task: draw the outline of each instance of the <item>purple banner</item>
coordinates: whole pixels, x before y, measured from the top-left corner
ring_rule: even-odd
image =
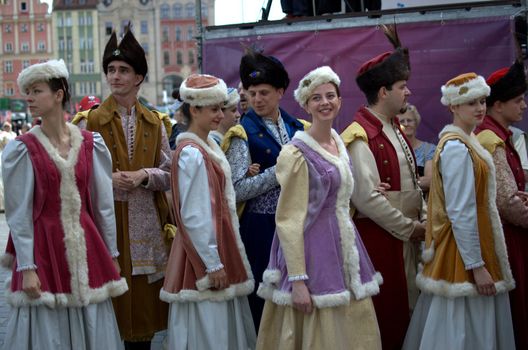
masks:
[[[514,60],[514,46],[511,31],[512,24],[509,17],[478,18],[477,19],[411,23],[398,25],[398,30],[401,41],[410,51],[412,74],[408,83],[412,94],[408,102],[415,104],[423,120],[417,133],[419,138],[436,143],[438,133],[444,125],[450,123],[452,118],[448,110],[440,102],[440,86],[459,73],[475,72],[486,77],[495,70],[512,64]],[[300,79],[309,71],[321,65],[330,65],[342,79],[341,89],[343,101],[341,112],[334,126],[340,132],[350,123],[357,108],[367,102],[355,82],[356,72],[363,62],[385,51],[392,50],[392,46],[385,37],[381,29],[374,27],[358,27],[346,29],[337,29],[322,31],[302,32],[211,40],[205,41],[204,48],[203,72],[222,77],[229,86],[237,87],[239,80],[238,69],[244,46],[255,43],[264,49],[264,53],[274,55],[282,61],[290,75],[291,83],[281,103],[282,107],[295,116],[309,120],[308,116],[293,99],[293,93]],[[528,130],[528,122],[525,118],[517,127]]]

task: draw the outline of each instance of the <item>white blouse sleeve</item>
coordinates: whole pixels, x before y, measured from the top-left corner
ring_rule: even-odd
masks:
[[[112,187],[112,161],[110,153],[104,142],[102,136],[98,133],[93,133],[94,138],[93,161],[93,173],[91,178],[90,189],[93,210],[97,227],[103,238],[110,253],[113,258],[119,256],[116,240],[116,225],[113,194]]]
[[[206,266],[207,272],[213,272],[221,269],[224,267],[220,260],[217,248],[216,235],[214,228],[207,170],[201,152],[193,146],[185,146],[181,152],[178,161],[178,187],[180,203],[180,214],[187,233],[200,257]]]
[[[440,165],[445,197],[445,203],[448,216],[451,223],[457,246],[465,265],[466,270],[473,269],[484,265],[481,255],[477,217],[475,185],[473,163],[467,147],[461,142],[457,140],[451,140],[446,143],[440,155]]]
[[[34,238],[33,215],[34,173],[32,163],[27,149],[24,143],[17,140],[8,143],[2,153],[2,174],[5,192],[5,211],[7,223],[11,231],[11,236],[16,250],[17,266],[17,271],[32,270],[37,268],[34,262]]]

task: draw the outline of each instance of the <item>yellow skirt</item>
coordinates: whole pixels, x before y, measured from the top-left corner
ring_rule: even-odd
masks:
[[[375,312],[371,298],[366,298],[361,300],[351,300],[350,304],[337,307],[331,307],[318,309],[314,308],[311,314],[305,314],[289,306],[277,305],[270,301],[266,301],[260,325],[257,342],[257,350],[279,349],[283,350],[318,349],[335,350],[352,348],[356,349],[381,350],[381,339]]]

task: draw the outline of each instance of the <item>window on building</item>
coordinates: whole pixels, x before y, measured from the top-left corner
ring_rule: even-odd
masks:
[[[23,60],[22,63],[22,68],[24,69],[30,66],[30,61],[28,60]]]
[[[30,47],[28,42],[22,42],[21,45],[21,51],[24,52],[28,52],[30,51]]]
[[[105,25],[105,34],[108,36],[112,34],[113,27],[112,22],[106,22]]]
[[[95,95],[97,93],[96,90],[96,82],[89,82],[89,94],[91,95]]]
[[[91,59],[90,58],[87,62],[87,72],[92,73],[94,73],[95,70],[93,69],[95,68],[94,61]]]
[[[195,61],[194,51],[193,53],[193,51],[189,51],[188,54],[188,61],[189,65],[194,65]]]
[[[166,66],[170,64],[170,55],[168,51],[164,51],[163,55],[164,61],[164,65]]]
[[[160,18],[163,19],[168,19],[170,15],[170,6],[167,4],[165,3],[161,5],[160,12]]]
[[[87,14],[86,19],[86,25],[89,26],[93,25],[93,22],[91,14]]]
[[[73,43],[72,38],[68,36],[66,40],[66,47],[68,51],[74,50],[73,49]]]
[[[79,0],[79,4],[81,5],[85,5],[86,4],[86,0]]]
[[[4,61],[4,72],[7,73],[12,73],[13,71],[13,65],[12,61]]]
[[[67,27],[71,27],[72,25],[72,20],[70,15],[68,13],[65,18],[65,26]]]
[[[201,9],[201,14],[203,18],[207,18],[208,16],[208,8],[207,4],[202,2]]]
[[[37,50],[40,51],[45,51],[46,49],[46,45],[44,41],[39,41],[37,45]]]
[[[169,40],[169,27],[167,26],[163,26],[162,31],[162,41],[164,42],[168,42]]]
[[[183,16],[182,6],[180,3],[176,3],[172,5],[173,18],[182,18]]]
[[[12,28],[11,24],[6,24],[4,27],[5,34],[6,33],[10,33],[12,32]]]
[[[188,27],[187,40],[191,41],[194,40],[193,35],[193,26],[190,26]]]
[[[63,37],[59,37],[58,43],[58,47],[60,51],[63,51],[65,48],[65,42]]]
[[[27,12],[28,10],[27,2],[21,2],[20,5],[20,10],[24,12]]]
[[[181,28],[177,26],[175,31],[176,37],[176,41],[181,41]]]
[[[26,23],[22,23],[20,26],[20,31],[26,33],[24,32],[28,32],[28,24]]]
[[[43,32],[45,28],[45,27],[44,23],[37,23],[37,31],[39,32]]]
[[[73,2],[72,0],[65,0],[65,5],[67,6],[71,6]]]
[[[79,47],[80,49],[84,49],[85,47],[85,39],[81,37],[80,39],[79,37]]]
[[[177,53],[177,56],[176,61],[178,65],[182,65],[183,63],[182,54],[179,50]]]
[[[81,12],[78,17],[79,24],[80,26],[84,26],[85,24],[85,18],[83,14]]]
[[[57,15],[57,27],[63,27],[64,23],[63,17],[59,15],[58,17]]]
[[[15,90],[12,84],[6,84],[4,91],[6,96],[14,96],[15,92]]]
[[[148,21],[144,20],[143,19],[140,23],[141,29],[141,34],[148,34]]]
[[[185,5],[185,14],[187,18],[193,18],[195,15],[195,4],[190,2]]]
[[[80,62],[80,71],[81,73],[85,73],[86,71],[86,64],[84,59],[81,59]]]
[[[86,48],[91,50],[92,48],[93,50],[93,39],[92,37],[88,37],[86,40]]]
[[[146,56],[148,56],[149,52],[149,47],[147,43],[142,43],[141,45],[144,51]]]
[[[5,52],[13,52],[13,47],[12,43],[8,42],[5,45]]]

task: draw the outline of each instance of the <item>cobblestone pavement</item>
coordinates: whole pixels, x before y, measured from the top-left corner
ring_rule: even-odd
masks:
[[[9,313],[10,310],[5,298],[5,280],[10,275],[10,271],[0,267],[0,348],[3,348],[3,345],[6,334],[5,331],[7,324]],[[9,230],[5,220],[5,216],[2,212],[0,215],[0,254],[3,254],[6,244]],[[166,332],[159,332],[154,338],[152,343],[151,350],[162,350],[162,343],[165,337]]]

